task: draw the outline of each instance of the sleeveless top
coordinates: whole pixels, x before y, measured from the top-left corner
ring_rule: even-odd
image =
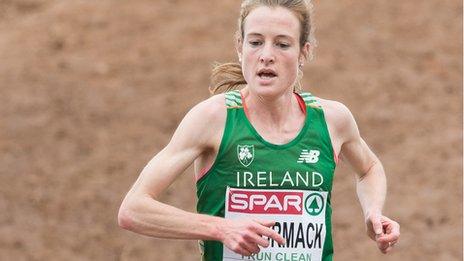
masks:
[[[232,260],[295,260],[328,261],[333,259],[333,248],[331,230],[331,195],[333,176],[336,165],[333,149],[323,111],[314,97],[309,93],[296,94],[300,104],[306,112],[304,126],[293,140],[285,144],[279,145],[273,144],[263,139],[248,120],[245,111],[246,107],[240,92],[236,90],[225,94],[225,103],[227,107],[227,114],[224,132],[216,159],[211,167],[196,183],[198,200],[196,212],[210,215],[234,219],[241,218],[270,220],[276,222],[273,227],[286,241],[285,245],[279,245],[271,239],[269,247],[261,249],[260,253],[250,257],[244,257],[233,252],[217,241],[199,241],[202,260],[209,261]]]

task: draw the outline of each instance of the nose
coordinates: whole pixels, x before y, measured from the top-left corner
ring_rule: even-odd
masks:
[[[260,56],[259,59],[260,62],[265,64],[266,65],[273,64],[275,61],[275,57],[273,53],[272,45],[266,44],[263,48]]]

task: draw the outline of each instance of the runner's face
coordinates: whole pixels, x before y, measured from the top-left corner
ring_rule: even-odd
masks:
[[[299,45],[300,27],[298,18],[289,10],[285,8],[279,7],[272,8],[263,6],[255,9],[247,16],[244,26],[244,39],[239,45],[238,53],[242,60],[242,68],[245,79],[247,81],[249,88],[262,95],[280,95],[286,92],[292,91],[297,75],[299,60],[301,58]]]

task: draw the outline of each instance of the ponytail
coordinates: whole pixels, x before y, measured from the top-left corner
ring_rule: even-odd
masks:
[[[211,94],[216,94],[222,92],[226,92],[231,90],[240,89],[244,87],[247,83],[244,78],[242,71],[241,65],[237,63],[225,63],[221,64],[219,63],[215,63],[212,71],[211,80],[211,84],[209,89]]]

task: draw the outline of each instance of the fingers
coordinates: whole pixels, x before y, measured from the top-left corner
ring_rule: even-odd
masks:
[[[265,239],[261,236],[260,236],[257,234],[251,233],[247,235],[246,234],[245,239],[246,239],[252,242],[253,242],[258,245],[264,247],[268,247],[269,245],[269,241]]]
[[[373,226],[373,228],[375,235],[381,235],[383,232],[383,228],[380,217],[376,216],[374,217],[373,217],[371,221]]]
[[[239,241],[239,245],[243,254],[243,255],[247,256],[259,253],[261,249],[258,246],[267,247],[269,246],[269,241],[265,239],[259,234],[257,234],[258,230],[260,225],[258,223],[257,227],[250,232],[244,235],[242,240]],[[268,230],[269,228],[264,227]]]
[[[377,245],[380,251],[384,254],[385,254],[391,251],[396,243],[395,241],[393,242],[377,242]]]
[[[232,251],[245,256],[249,256],[260,252],[260,247],[268,247],[270,243],[270,239],[272,239],[279,244],[284,245],[285,241],[284,238],[271,228],[276,223],[272,221],[256,220],[227,220],[225,224],[228,224],[223,228],[224,232],[223,241],[224,245],[231,249]]]
[[[245,239],[245,237],[243,238],[236,238],[231,240],[234,241],[229,244],[226,241],[225,243],[230,249],[236,253],[237,253],[244,256],[248,256],[259,253],[260,251],[259,247],[255,244]]]
[[[248,251],[250,250],[245,249],[242,247],[235,249],[231,249],[235,252],[244,256],[251,256],[252,254],[252,252]]]
[[[389,243],[380,243],[378,242],[377,244],[380,251],[384,254],[389,253],[387,252],[391,251],[392,247]]]
[[[396,243],[399,241],[400,233],[400,225],[396,222],[384,216],[382,216],[382,224],[383,232],[385,232],[381,235],[376,235],[376,239],[378,247],[381,252],[385,254],[391,251]]]
[[[382,222],[385,233],[386,234],[384,234],[377,238],[377,241],[382,242],[389,242],[392,244],[394,241],[395,243],[399,240],[400,234],[400,225],[396,222],[392,220],[388,219],[388,220]]]
[[[398,233],[393,233],[391,234],[385,234],[381,236],[378,237],[376,241],[383,243],[390,243],[397,242],[399,239],[400,234]]]
[[[384,254],[386,254],[392,250],[394,246],[397,242],[398,241],[392,241],[394,242],[382,243],[378,243],[379,250]]]
[[[262,225],[267,227],[271,227],[275,225],[275,221],[265,220],[259,220],[255,219],[254,221]]]
[[[366,232],[369,237],[373,240],[376,241],[377,237],[383,233],[381,214],[376,212],[373,212],[368,215],[365,220],[366,224]]]
[[[285,240],[283,237],[270,227],[274,226],[275,222],[274,221],[270,221],[254,220],[263,226],[261,226],[256,227],[259,230],[255,231],[260,234],[269,238],[271,238],[278,243],[278,244],[283,245],[285,244]]]
[[[260,248],[256,244],[244,241],[241,241],[239,244],[242,248],[244,251],[245,255],[250,256],[248,255],[256,254],[260,252]]]

